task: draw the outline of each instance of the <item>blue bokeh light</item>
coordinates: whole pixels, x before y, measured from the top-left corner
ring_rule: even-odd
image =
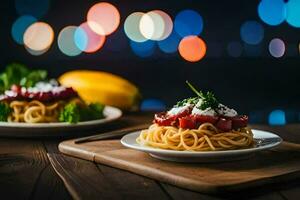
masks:
[[[200,14],[193,10],[184,10],[180,12],[179,12],[176,17],[175,19],[174,26],[176,32],[182,37],[184,37],[190,35],[198,35],[202,32],[203,28],[203,19]]]
[[[162,51],[166,53],[172,53],[177,52],[179,44],[181,40],[181,38],[174,30],[174,28],[172,32],[165,40],[159,41],[158,42],[158,46],[161,50]]]
[[[286,20],[288,24],[295,27],[300,28],[300,0],[289,0],[286,4]]]
[[[142,107],[140,107],[142,111],[162,111],[166,109],[166,105],[162,100],[156,99],[144,99],[146,100],[142,101],[141,106]]]
[[[25,15],[20,17],[14,22],[14,23],[12,27],[11,32],[13,39],[19,44],[24,44],[23,40],[23,36],[27,28],[32,24],[38,20],[35,17],[27,15]]]
[[[269,25],[275,26],[280,24],[285,20],[286,14],[286,6],[284,1],[282,0],[262,0],[259,5],[258,8],[258,14],[262,21]]]
[[[273,110],[269,115],[269,116],[268,120],[270,125],[285,125],[286,123],[286,116],[284,111],[282,110]]]
[[[155,50],[155,42],[150,40],[143,42],[135,42],[131,40],[130,43],[131,48],[136,55],[143,58],[147,57],[152,56]]]
[[[242,24],[240,31],[240,35],[243,41],[248,44],[254,45],[258,44],[263,40],[264,36],[264,29],[262,25],[256,21],[246,21],[246,22]]]
[[[50,6],[50,1],[48,0],[15,0],[15,6],[18,14],[21,15],[31,15],[39,19],[45,15],[48,11]]]
[[[74,40],[75,44],[81,51],[85,51],[88,45],[88,36],[84,29],[80,27],[77,27],[74,33]]]
[[[232,57],[236,57],[236,58],[241,56],[242,55],[243,47],[240,42],[236,41],[232,41],[234,42],[230,42],[227,46],[227,49],[228,55]]]

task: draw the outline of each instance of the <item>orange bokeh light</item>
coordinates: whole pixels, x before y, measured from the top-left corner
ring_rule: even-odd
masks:
[[[88,12],[87,16],[87,20],[88,24],[92,30],[96,33],[100,35],[108,35],[114,32],[118,27],[120,23],[120,14],[117,8],[111,4],[106,2],[100,2],[91,7]]]
[[[103,35],[99,35],[92,31],[90,27],[86,21],[79,26],[85,33],[87,37],[87,46],[83,49],[82,50],[87,53],[92,53],[98,50],[104,45],[106,37]]]
[[[182,57],[186,60],[192,62],[196,62],[200,60],[205,56],[206,52],[206,45],[204,41],[200,38],[196,36],[186,36],[188,37],[184,37],[181,41],[178,48],[179,48],[179,52]]]
[[[49,49],[49,48],[53,42],[54,38],[54,32],[50,25],[46,23],[42,22],[37,22],[35,23],[34,23],[27,28],[23,36],[24,45],[28,48],[34,51],[44,51],[45,49]]]

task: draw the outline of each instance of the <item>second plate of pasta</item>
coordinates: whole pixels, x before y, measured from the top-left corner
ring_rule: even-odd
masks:
[[[90,131],[100,130],[96,128],[110,122],[116,120],[122,116],[122,111],[117,108],[109,106],[105,106],[103,113],[104,118],[100,119],[85,121],[72,124],[73,123],[63,122],[41,123],[31,123],[9,122],[0,122],[0,136],[9,137],[20,137],[24,138],[41,137],[60,137],[81,136],[85,133],[90,133]]]
[[[251,147],[240,149],[227,150],[201,151],[185,151],[173,150],[157,148],[151,146],[139,144],[136,140],[140,136],[141,132],[134,132],[125,136],[121,139],[121,143],[126,147],[141,151],[148,153],[153,157],[164,160],[180,162],[219,162],[226,161],[239,160],[247,158],[253,155],[253,153],[264,150],[276,147],[282,142],[282,139],[277,135],[273,133],[261,130],[252,129],[253,137],[256,144]]]

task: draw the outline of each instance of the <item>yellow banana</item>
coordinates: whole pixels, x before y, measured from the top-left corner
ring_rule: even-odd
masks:
[[[67,72],[59,77],[59,81],[62,85],[74,88],[78,93],[80,97],[88,103],[98,102],[107,105],[118,107],[125,110],[133,109],[137,107],[140,98],[140,94],[138,88],[134,85],[128,81],[116,75],[110,73],[98,71],[86,70],[76,70]]]

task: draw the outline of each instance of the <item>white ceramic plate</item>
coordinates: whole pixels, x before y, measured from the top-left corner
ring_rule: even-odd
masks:
[[[9,137],[57,137],[77,135],[84,130],[90,130],[94,128],[112,121],[116,120],[122,116],[122,111],[117,108],[109,106],[105,106],[104,110],[104,114],[105,118],[97,120],[86,121],[84,122],[79,122],[75,124],[65,123],[67,122],[47,123],[18,123],[4,122],[0,122],[0,136]]]
[[[183,151],[167,150],[155,148],[148,146],[143,146],[137,143],[136,140],[140,133],[140,131],[131,133],[125,136],[121,139],[121,143],[125,146],[130,148],[148,153],[153,157],[164,160],[180,162],[216,162],[238,160],[247,158],[253,155],[253,153],[264,150],[272,148],[280,144],[282,140],[279,136],[273,133],[265,131],[259,130],[253,130],[254,138],[257,141],[265,141],[260,144],[250,148],[245,149],[217,151],[201,152]]]

